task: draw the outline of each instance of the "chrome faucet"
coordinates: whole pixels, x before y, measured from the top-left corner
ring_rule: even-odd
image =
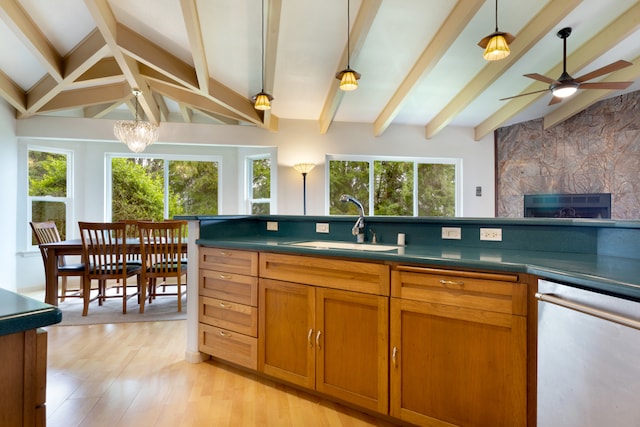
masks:
[[[364,243],[365,234],[364,229],[365,231],[364,209],[362,204],[358,200],[347,194],[343,194],[340,198],[340,202],[351,202],[355,204],[359,209],[359,217],[354,225],[352,229],[352,233],[357,239],[357,243]]]

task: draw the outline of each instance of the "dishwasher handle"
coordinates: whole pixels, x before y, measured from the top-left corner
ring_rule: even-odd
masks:
[[[634,329],[640,330],[640,321],[615,314],[603,310],[567,300],[559,297],[553,294],[541,293],[536,293],[535,296],[538,300],[556,305],[599,318],[605,320],[624,326],[630,327]]]

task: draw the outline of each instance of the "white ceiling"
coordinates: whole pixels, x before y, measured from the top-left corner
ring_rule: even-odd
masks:
[[[584,90],[558,104],[549,107],[550,92],[503,101],[498,99],[544,88],[548,85],[522,76],[532,72],[558,78],[562,70],[562,41],[555,35],[562,27],[573,27],[567,42],[567,71],[575,77],[623,58],[634,65],[593,80],[636,81],[625,92],[640,90],[640,0],[512,0],[499,2],[499,29],[515,35],[511,55],[502,61],[486,63],[476,42],[495,29],[495,1],[489,0],[350,0],[351,67],[363,74],[356,92],[340,92],[334,73],[346,67],[347,23],[347,0],[265,0],[265,90],[273,95],[272,110],[264,115],[253,110],[250,100],[262,87],[262,59],[261,0],[0,0],[0,95],[14,107],[19,120],[39,114],[109,118],[132,117],[131,86],[143,89],[140,103],[149,120],[164,122],[210,122],[228,125],[253,125],[277,130],[277,118],[313,120],[319,122],[319,132],[329,132],[332,121],[371,123],[374,135],[383,133],[389,124],[423,125],[427,139],[448,125],[473,127],[477,139],[504,125],[544,117],[546,127],[572,116],[600,99],[624,93],[606,90]]]

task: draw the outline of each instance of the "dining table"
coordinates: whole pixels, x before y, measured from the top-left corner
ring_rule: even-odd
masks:
[[[47,259],[45,267],[45,295],[44,302],[56,306],[58,305],[58,282],[57,278],[59,261],[63,256],[83,255],[83,251],[82,238],[61,241],[42,244],[39,246],[47,250]],[[127,238],[127,254],[132,253],[139,254],[141,250],[140,239],[136,238]],[[182,252],[186,254],[187,243],[187,239],[183,239],[182,246]]]

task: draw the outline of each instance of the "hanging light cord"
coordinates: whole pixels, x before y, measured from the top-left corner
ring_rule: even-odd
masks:
[[[264,64],[265,60],[265,48],[264,43],[265,45],[264,36],[264,0],[262,0],[262,33],[261,31],[262,37],[262,53],[261,57],[262,65],[262,88],[261,92],[264,92],[265,80],[264,70],[265,68]]]
[[[495,3],[495,21],[496,23],[495,32],[498,32],[498,0],[496,0]]]
[[[347,41],[348,39],[347,46],[347,54],[348,58],[347,65],[347,69],[350,69],[350,0],[347,1],[348,4],[347,11],[347,23],[348,21],[347,30]]]

